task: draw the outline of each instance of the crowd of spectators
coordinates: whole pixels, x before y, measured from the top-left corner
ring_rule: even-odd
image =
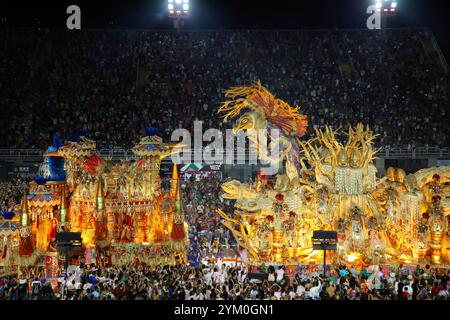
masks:
[[[14,205],[20,203],[22,197],[24,192],[27,187],[27,183],[29,182],[33,175],[25,173],[19,173],[21,174],[16,174],[3,181],[0,180],[0,211],[13,211]]]
[[[28,271],[18,278],[6,277],[0,279],[0,300],[41,300],[54,299],[77,300],[448,300],[450,287],[449,269],[438,271],[428,265],[424,266],[417,265],[414,271],[400,266],[385,275],[377,265],[357,270],[352,266],[337,265],[325,276],[315,271],[311,271],[306,267],[302,267],[292,275],[286,274],[285,267],[261,266],[257,273],[244,264],[224,264],[204,262],[197,268],[187,265],[149,267],[143,264],[132,264],[125,266],[96,267],[95,265],[83,266],[71,266],[67,279],[60,277],[57,284],[35,276]]]
[[[258,79],[278,97],[293,105],[300,104],[310,123],[309,137],[314,127],[328,124],[338,127],[362,121],[380,135],[376,144],[393,147],[416,146],[449,146],[448,109],[448,78],[430,50],[431,34],[425,30],[342,31],[87,31],[69,33],[61,30],[0,29],[0,47],[5,54],[0,57],[0,88],[3,94],[0,103],[0,148],[45,148],[51,144],[51,135],[58,130],[65,139],[77,129],[85,129],[101,148],[129,148],[143,135],[146,126],[159,127],[166,142],[175,128],[192,129],[195,120],[203,120],[203,128],[229,128],[215,112],[224,97],[223,91],[231,86],[248,84]],[[263,267],[257,280],[246,265],[201,264],[212,257],[220,259],[222,250],[233,248],[236,244],[229,231],[221,225],[217,207],[229,213],[232,203],[220,198],[221,176],[212,174],[198,179],[194,176],[182,180],[181,186],[185,217],[191,229],[190,265],[152,267],[140,265],[102,267],[82,266],[60,282],[56,291],[37,274],[25,273],[18,279],[7,277],[0,280],[0,299],[112,299],[184,299],[188,300],[269,299],[346,299],[353,300],[376,299],[447,299],[449,293],[448,270],[443,273],[428,267],[418,266],[412,274],[401,268],[386,275],[378,268],[356,271],[354,267],[337,266],[326,277],[303,268],[292,277],[287,276],[283,268]],[[28,177],[18,176],[0,183],[0,203],[2,211],[11,209],[21,198]],[[170,178],[163,178],[162,189],[170,189]]]
[[[223,91],[231,86],[248,84],[258,79],[277,96],[293,105],[300,104],[310,123],[309,137],[315,126],[331,125],[341,127],[361,121],[368,124],[380,135],[376,144],[394,147],[417,146],[448,146],[448,79],[433,48],[431,32],[424,30],[387,30],[380,32],[367,30],[293,31],[162,31],[84,30],[75,33],[62,30],[0,29],[0,47],[5,54],[1,57],[0,87],[3,93],[1,103],[0,148],[44,148],[49,146],[52,133],[60,130],[63,139],[78,129],[86,129],[100,148],[130,148],[143,134],[146,126],[160,127],[164,139],[169,140],[173,130],[180,127],[192,129],[194,120],[203,120],[203,128],[229,128],[216,113],[217,107],[224,98]]]
[[[184,178],[181,182],[182,197],[185,217],[190,229],[189,234],[191,238],[190,255],[191,262],[207,257],[220,257],[223,253],[224,249],[232,250],[237,245],[229,230],[220,223],[221,219],[216,210],[221,209],[231,213],[232,209],[232,201],[220,198],[221,190],[220,186],[223,182],[220,174],[211,173],[200,177],[194,175]],[[169,190],[171,178],[167,177],[162,179],[162,187],[165,191]],[[235,255],[234,251],[227,251],[227,255]]]

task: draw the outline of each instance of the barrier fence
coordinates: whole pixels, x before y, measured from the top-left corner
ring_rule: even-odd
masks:
[[[436,147],[404,148],[388,148],[384,147],[378,152],[377,157],[387,159],[418,159],[437,158],[450,159],[450,147],[446,147],[442,148]],[[38,161],[42,160],[45,151],[40,149],[0,149],[0,161]],[[117,148],[111,149],[103,149],[97,150],[104,159],[116,161],[125,160],[136,160],[137,158],[134,154],[131,149]],[[255,156],[255,152],[233,150],[233,158],[235,162],[238,159],[247,159],[251,156]],[[183,157],[190,157],[192,162],[196,162],[194,156],[196,152],[201,155],[205,150],[205,148],[201,149],[195,149],[185,150]],[[223,150],[218,149],[215,151],[225,155],[228,150],[222,149]],[[170,157],[163,160],[166,162],[172,162]]]

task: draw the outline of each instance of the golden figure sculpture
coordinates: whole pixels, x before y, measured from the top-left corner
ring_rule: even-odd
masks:
[[[281,134],[270,141],[279,144],[280,153],[269,159],[268,163],[281,163],[284,159],[286,173],[277,174],[273,186],[258,176],[254,183],[241,183],[235,180],[222,184],[223,198],[235,200],[235,212],[228,213],[218,210],[225,226],[230,229],[239,244],[248,251],[253,263],[278,263],[320,261],[323,255],[312,249],[311,238],[313,229],[336,230],[339,236],[338,249],[333,258],[337,261],[356,262],[370,264],[399,262],[410,263],[427,259],[431,264],[448,263],[448,240],[446,220],[450,210],[448,198],[449,193],[445,186],[450,180],[450,167],[424,169],[408,176],[401,168],[387,168],[386,177],[380,179],[376,177],[377,170],[373,162],[378,150],[372,146],[377,136],[368,127],[360,123],[344,132],[347,138],[345,143],[338,138],[341,132],[328,126],[315,129],[315,137],[307,141],[300,140],[306,129],[306,118],[298,113],[299,107],[292,108],[286,103],[276,98],[258,82],[253,85],[233,88],[225,92],[229,99],[219,108],[225,122],[239,116],[232,130],[236,135],[240,130],[278,129]],[[267,148],[262,145],[271,136],[268,132],[263,140],[258,139],[257,135],[249,136],[261,159],[268,160]]]

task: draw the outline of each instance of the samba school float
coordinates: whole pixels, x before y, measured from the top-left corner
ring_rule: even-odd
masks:
[[[353,263],[363,265],[383,263],[410,263],[424,261],[434,264],[449,264],[449,253],[448,221],[450,214],[450,167],[438,167],[420,170],[413,174],[406,175],[402,169],[389,168],[385,177],[378,179],[373,161],[377,152],[372,145],[376,137],[368,127],[360,124],[345,131],[346,142],[340,141],[341,132],[334,130],[330,127],[315,130],[315,138],[308,141],[300,140],[306,131],[307,123],[306,116],[299,114],[299,107],[292,108],[286,103],[276,98],[258,82],[251,86],[235,87],[226,91],[227,100],[217,111],[223,115],[224,122],[237,117],[232,130],[236,134],[243,130],[262,129],[279,129],[279,137],[273,137],[270,130],[266,131],[266,139],[279,144],[279,156],[268,156],[259,140],[248,135],[260,158],[272,162],[285,162],[285,174],[278,174],[274,183],[265,176],[259,174],[253,183],[244,183],[234,180],[222,184],[223,198],[235,200],[234,212],[217,211],[224,219],[223,223],[233,234],[239,245],[248,251],[250,264],[269,264],[321,263],[324,253],[312,249],[312,234],[314,230],[336,230],[338,234],[337,252],[328,253],[328,261]]]
[[[170,192],[162,193],[159,173],[161,160],[177,152],[179,146],[164,143],[153,128],[148,128],[147,133],[133,149],[136,161],[128,161],[114,162],[102,159],[95,149],[95,142],[80,135],[63,146],[59,141],[59,136],[55,137],[53,145],[47,150],[37,178],[29,184],[29,193],[24,195],[22,202],[8,219],[2,218],[2,255],[0,262],[4,268],[38,265],[44,256],[57,265],[57,249],[53,243],[57,231],[81,232],[83,252],[86,256],[86,263],[90,262],[94,251],[97,264],[112,264],[116,265],[129,264],[137,259],[150,265],[161,263],[166,264],[187,262],[188,236],[188,224],[184,221],[178,168],[174,165]]]

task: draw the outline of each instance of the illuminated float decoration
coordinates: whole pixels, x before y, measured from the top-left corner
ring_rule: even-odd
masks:
[[[364,265],[370,264],[426,261],[435,264],[448,264],[448,220],[450,208],[448,184],[450,180],[450,167],[428,168],[408,175],[401,169],[388,168],[386,177],[378,180],[373,160],[378,151],[372,147],[376,136],[368,127],[361,124],[348,128],[346,143],[341,142],[341,131],[326,126],[322,129],[315,129],[315,137],[307,141],[301,140],[307,126],[306,117],[298,113],[299,107],[292,108],[286,103],[276,98],[258,82],[251,86],[235,87],[226,91],[227,100],[219,109],[226,121],[238,117],[233,127],[233,132],[267,129],[263,140],[252,134],[248,135],[260,158],[268,163],[285,163],[285,173],[276,175],[274,184],[266,177],[258,175],[254,183],[244,183],[234,180],[222,184],[223,198],[235,201],[235,210],[230,214],[218,210],[224,224],[233,234],[238,243],[249,252],[251,263],[277,263],[320,262],[323,258],[320,252],[313,250],[311,240],[313,230],[337,230],[339,239],[337,252],[328,257],[335,262],[346,262]],[[270,140],[272,145],[278,144],[279,153],[269,155],[266,146],[261,144]],[[278,129],[279,136],[273,135],[273,129]]]
[[[176,204],[181,203],[181,192],[162,193],[160,183],[159,170],[162,159],[178,151],[179,145],[165,144],[151,129],[132,150],[138,160],[115,162],[104,160],[97,152],[95,142],[82,136],[50,150],[44,154],[45,159],[35,182],[30,183],[30,193],[24,198],[21,215],[21,254],[23,258],[33,255],[42,255],[49,251],[54,251],[51,245],[57,231],[81,232],[83,247],[107,255],[109,259],[98,258],[98,263],[127,264],[138,256],[141,261],[150,264],[165,262],[170,264],[187,261],[188,228],[183,216],[182,207]],[[55,158],[62,159],[63,170],[57,172],[66,179],[57,181],[52,179],[50,160]],[[178,172],[174,165],[172,189],[176,191],[178,183]]]

